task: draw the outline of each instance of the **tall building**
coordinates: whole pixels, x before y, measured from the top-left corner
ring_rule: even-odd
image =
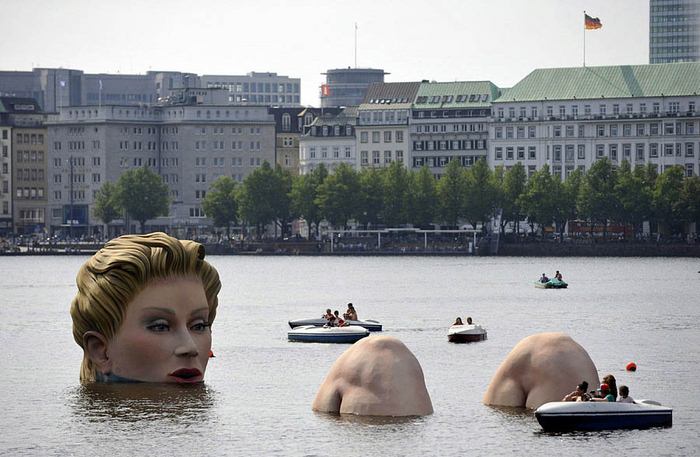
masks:
[[[688,177],[700,173],[700,93],[700,62],[647,65],[537,69],[502,94],[492,105],[492,120],[489,126],[489,163],[492,167],[500,165],[508,168],[520,162],[530,175],[545,165],[556,175],[564,179],[576,169],[587,171],[596,161],[605,157],[618,166],[624,159],[633,166],[650,164],[662,172],[672,166],[682,165]]]
[[[662,63],[700,61],[700,0],[650,0],[649,49],[649,63]]]
[[[253,72],[243,76],[200,76],[196,74],[173,71],[150,71],[145,74],[87,74],[80,70],[56,68],[36,68],[31,71],[0,71],[0,96],[35,98],[44,112],[58,112],[62,107],[73,106],[127,105],[155,104],[162,98],[170,96],[175,91],[185,88],[204,88],[221,87],[228,90],[227,104],[244,104],[278,106],[300,106],[300,79],[269,73]]]
[[[326,72],[326,83],[322,85],[320,95],[321,103],[321,107],[348,106],[357,106],[361,104],[369,86],[375,83],[383,83],[386,73],[381,69],[359,68],[352,68],[348,67],[347,69],[331,69]]]

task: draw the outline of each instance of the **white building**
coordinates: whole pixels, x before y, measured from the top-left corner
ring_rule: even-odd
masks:
[[[346,163],[355,169],[357,161],[355,130],[357,119],[357,107],[348,107],[336,114],[326,112],[318,116],[309,126],[305,126],[305,133],[299,138],[299,174],[305,174],[309,173],[322,164],[331,172],[342,163]]]
[[[502,165],[507,168],[521,161],[530,174],[547,163],[554,174],[566,178],[576,167],[587,171],[596,160],[606,156],[617,166],[625,159],[633,165],[655,164],[660,172],[672,165],[682,165],[688,176],[699,174],[700,140],[700,63],[673,63],[650,65],[537,69],[511,88],[505,90],[492,106],[492,121],[489,128],[489,162],[492,167]]]

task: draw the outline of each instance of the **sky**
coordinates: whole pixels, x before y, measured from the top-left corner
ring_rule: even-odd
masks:
[[[319,106],[319,91],[327,69],[353,67],[385,69],[387,82],[431,80],[440,81],[469,81],[488,80],[500,87],[510,87],[537,68],[582,66],[584,51],[583,11],[601,20],[603,28],[585,32],[585,65],[648,64],[649,0],[345,0],[198,0],[0,0],[0,70],[28,71],[35,67],[64,67],[92,73],[143,74],[150,70],[171,70],[213,75],[239,75],[257,71],[301,78],[301,104]]]

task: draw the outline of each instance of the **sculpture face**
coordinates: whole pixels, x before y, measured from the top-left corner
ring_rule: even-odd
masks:
[[[483,398],[483,403],[488,405],[536,408],[549,401],[559,401],[577,385],[583,381],[587,381],[589,385],[596,385],[598,381],[597,369],[585,349],[564,333],[542,333],[527,337],[520,341],[506,357],[497,370],[492,379]]]
[[[380,416],[415,416],[432,414],[433,410],[431,401],[425,385],[423,373],[419,362],[405,345],[393,337],[372,335],[357,342],[340,356],[333,365],[320,387],[312,406],[313,411],[349,414]]]
[[[93,351],[99,371],[104,374],[137,381],[156,382],[190,383],[201,382],[206,369],[211,342],[208,306],[201,279],[193,277],[178,277],[152,282],[129,303],[123,322],[114,337],[105,343],[103,351]]]

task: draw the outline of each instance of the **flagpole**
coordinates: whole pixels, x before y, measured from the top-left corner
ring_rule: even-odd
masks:
[[[357,32],[358,26],[357,28],[357,24],[355,21],[354,39],[355,43],[355,53],[354,58],[355,56],[354,64],[355,62],[355,68],[357,68]]]
[[[583,37],[583,66],[585,69],[586,63],[585,65],[586,49],[585,43],[586,29],[586,12],[584,9],[584,27],[583,32],[584,30]]]

